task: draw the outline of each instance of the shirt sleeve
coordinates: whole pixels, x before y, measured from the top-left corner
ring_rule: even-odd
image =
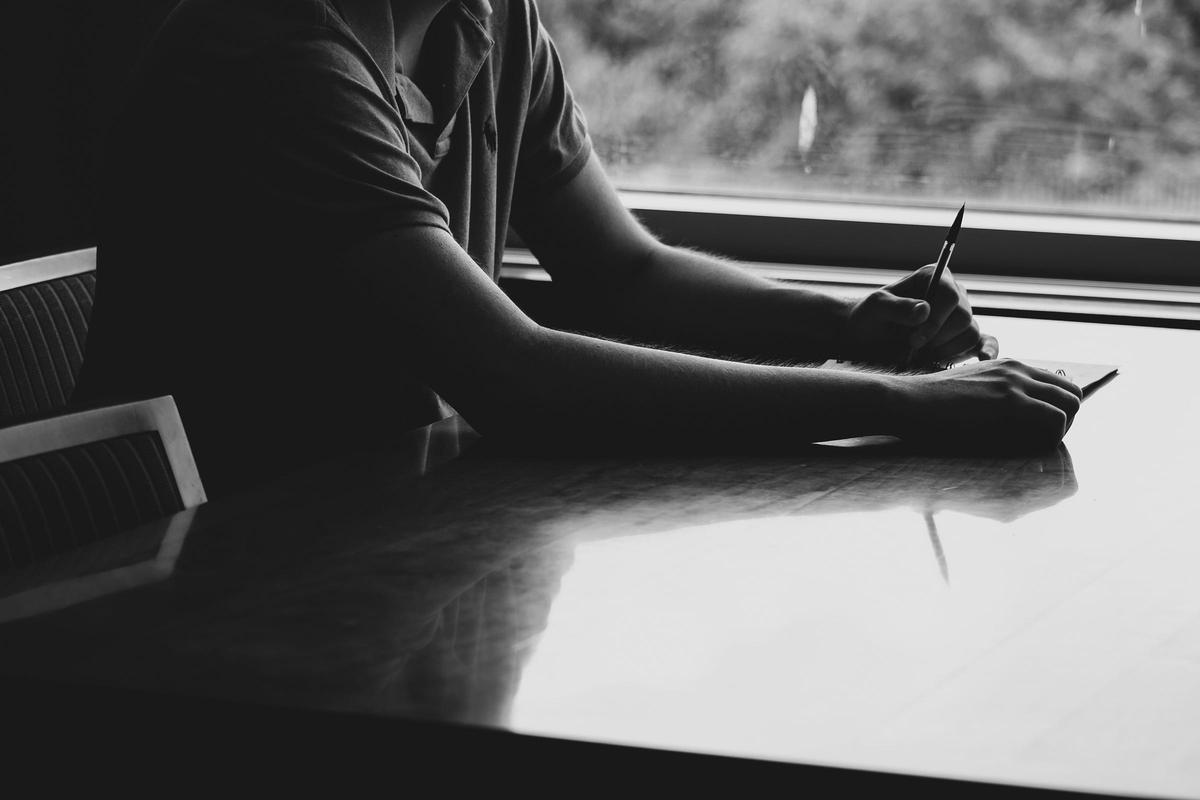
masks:
[[[444,204],[422,186],[420,169],[409,150],[404,123],[397,109],[385,98],[364,56],[330,30],[316,29],[262,49],[247,64],[241,86],[244,120],[236,121],[247,144],[245,167],[260,189],[278,209],[293,216],[295,224],[320,226],[327,240],[349,242],[387,230],[411,226],[432,226],[449,230],[449,214]]]
[[[565,184],[581,170],[590,155],[592,147],[584,116],[567,83],[559,56],[550,36],[541,23],[534,2],[528,1],[528,17],[532,59],[529,104],[518,160],[516,194],[518,200]]]

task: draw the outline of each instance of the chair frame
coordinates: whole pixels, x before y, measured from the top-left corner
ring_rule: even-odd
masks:
[[[0,429],[0,464],[52,451],[132,434],[155,431],[159,435],[185,509],[204,503],[207,499],[174,398],[167,395],[156,398],[60,414]]]
[[[97,263],[96,248],[92,247],[8,264],[0,266],[0,293],[30,285],[94,271]]]

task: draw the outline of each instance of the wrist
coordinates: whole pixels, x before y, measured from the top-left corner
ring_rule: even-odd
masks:
[[[921,375],[888,375],[885,392],[887,405],[886,420],[890,434],[905,439],[919,437],[925,406],[923,398]]]
[[[831,322],[829,329],[833,332],[829,346],[829,357],[839,360],[853,360],[855,356],[855,348],[851,337],[852,331],[851,323],[856,302],[848,298],[830,297],[830,304],[829,311]]]
[[[916,387],[910,376],[897,375],[866,369],[852,368],[845,370],[838,369],[821,371],[836,374],[840,385],[845,391],[833,401],[832,417],[843,419],[849,431],[844,436],[867,436],[882,435],[906,438],[915,431],[916,414],[920,412],[920,404],[916,397]]]

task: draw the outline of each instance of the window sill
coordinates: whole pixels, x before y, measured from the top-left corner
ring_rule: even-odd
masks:
[[[1035,277],[1019,277],[956,272],[956,277],[969,293],[975,312],[987,315],[1044,318],[1161,327],[1200,329],[1200,288],[1189,286]],[[750,262],[745,265],[758,275],[853,297],[861,296],[873,289],[892,282],[907,274],[907,270],[760,262]],[[519,283],[526,286],[549,282],[550,278],[529,250],[509,248],[501,274],[502,281],[508,285]]]

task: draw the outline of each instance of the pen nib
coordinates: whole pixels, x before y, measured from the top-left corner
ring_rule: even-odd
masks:
[[[960,208],[954,221],[946,237],[946,242],[950,244],[955,244],[960,230],[965,209],[965,202]]]

